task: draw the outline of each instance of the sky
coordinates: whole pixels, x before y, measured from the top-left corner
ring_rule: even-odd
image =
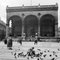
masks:
[[[16,6],[22,6],[24,3],[24,6],[30,6],[33,5],[31,6],[36,5],[40,5],[38,4],[43,5],[49,5],[58,3],[58,27],[60,27],[60,0],[0,0],[0,19],[6,23],[6,8],[7,4],[9,7]]]

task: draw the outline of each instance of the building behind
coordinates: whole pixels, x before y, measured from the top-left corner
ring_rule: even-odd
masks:
[[[0,21],[0,41],[5,38],[6,34],[6,25],[1,19]]]
[[[26,40],[29,40],[29,37],[32,38],[30,37],[35,38],[36,34],[37,34],[39,39],[42,41],[57,41],[58,33],[58,5],[57,4],[55,5],[48,5],[34,6],[28,6],[14,7],[7,7],[6,12],[7,10],[7,20],[6,29],[7,27],[6,32],[6,37],[10,37],[8,36],[13,37],[17,37],[15,38],[19,37],[22,37],[24,34],[26,38]]]

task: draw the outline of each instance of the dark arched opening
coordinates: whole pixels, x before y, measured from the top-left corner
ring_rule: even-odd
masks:
[[[32,36],[34,37],[37,32],[38,34],[38,18],[36,16],[32,15],[28,15],[24,20],[24,31],[27,37]]]
[[[11,21],[10,34],[9,35],[17,37],[17,36],[21,36],[22,34],[22,21],[20,17],[18,16],[13,16],[9,18],[9,23]]]
[[[53,16],[49,14],[45,14],[47,15],[43,15],[40,20],[40,36],[47,37],[54,37],[55,35],[55,20],[54,16]]]

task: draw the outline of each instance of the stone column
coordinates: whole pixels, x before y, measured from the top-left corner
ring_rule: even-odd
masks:
[[[8,38],[9,30],[9,24],[7,22],[6,27],[6,38]]]
[[[55,24],[55,37],[58,37],[58,24],[59,23]]]
[[[40,18],[38,18],[38,36],[40,36]]]
[[[22,16],[22,37],[24,34],[24,18]]]

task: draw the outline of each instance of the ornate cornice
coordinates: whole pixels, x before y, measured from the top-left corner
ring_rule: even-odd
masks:
[[[43,5],[39,6],[26,6],[14,7],[7,7],[6,11],[9,12],[18,12],[31,11],[49,11],[54,10],[54,11],[58,10],[58,6],[54,5]]]

